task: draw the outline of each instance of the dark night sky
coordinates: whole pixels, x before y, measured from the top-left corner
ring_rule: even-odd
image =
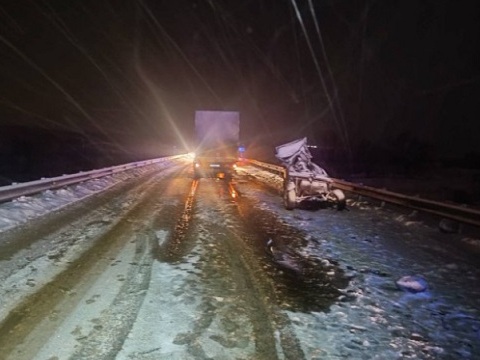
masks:
[[[243,140],[254,149],[262,143],[269,147],[307,135],[312,143],[350,150],[357,155],[364,148],[403,152],[408,146],[426,149],[437,157],[460,156],[470,152],[480,152],[478,108],[479,86],[478,54],[479,14],[475,1],[436,0],[428,1],[351,0],[222,0],[136,0],[114,1],[19,0],[0,2],[0,127],[4,141],[12,125],[26,126],[28,133],[57,134],[61,132],[84,139],[75,143],[98,151],[137,154],[131,158],[156,157],[166,151],[164,146],[190,144],[193,136],[193,114],[196,109],[237,110],[241,112]],[[0,147],[0,152],[14,154],[14,140]]]

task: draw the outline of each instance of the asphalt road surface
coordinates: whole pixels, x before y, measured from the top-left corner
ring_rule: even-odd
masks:
[[[193,179],[190,163],[181,163],[149,173],[3,234],[0,249],[1,312],[0,335],[0,359],[337,359],[344,358],[367,359],[474,359],[480,351],[479,272],[474,261],[431,229],[413,221],[398,221],[400,215],[365,205],[351,206],[350,211],[339,212],[328,208],[288,211],[284,210],[278,193],[252,180],[246,167],[230,182],[214,179]],[[408,294],[395,287],[395,280],[402,276],[420,274],[428,281],[428,290],[419,294]]]

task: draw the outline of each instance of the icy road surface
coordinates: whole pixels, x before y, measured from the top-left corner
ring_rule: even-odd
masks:
[[[458,247],[454,236],[443,234],[407,216],[366,204],[351,204],[350,211],[339,212],[327,209],[285,211],[278,194],[253,179],[278,187],[280,179],[249,167],[242,168],[231,183],[210,179],[192,180],[191,162],[183,161],[159,165],[101,186],[103,192],[87,191],[93,184],[27,198],[0,206],[0,219],[6,224],[0,234],[0,359],[390,359],[478,359],[480,352],[480,297],[479,270],[473,260]],[[425,292],[411,294],[398,289],[394,282],[405,275],[421,275],[429,285]],[[67,207],[68,200],[83,198],[82,194],[89,196]]]

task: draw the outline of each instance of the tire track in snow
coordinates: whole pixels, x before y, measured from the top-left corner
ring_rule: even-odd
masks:
[[[163,179],[159,181],[150,181],[146,186],[146,191],[139,200],[126,214],[105,233],[95,241],[95,245],[82,254],[79,258],[72,262],[68,268],[57,276],[49,283],[19,305],[0,326],[0,347],[5,355],[10,353],[14,359],[31,358],[50,337],[62,319],[66,318],[76,307],[82,306],[81,301],[91,285],[103,272],[108,270],[113,261],[136,236],[135,234],[148,228],[148,220],[157,207],[161,205],[161,196],[156,197],[151,194],[160,194],[170,179]],[[126,289],[130,295],[137,297],[137,302],[143,299],[144,293],[142,289],[149,271],[138,271],[151,266],[147,263],[133,261],[124,267],[127,272],[144,279],[129,284],[138,290]],[[120,338],[127,333],[118,333],[110,347],[114,352],[119,350],[118,344],[124,342]],[[124,328],[129,328],[132,324],[120,324],[114,319],[115,323],[113,327]],[[131,320],[139,308],[135,306],[129,310]],[[148,235],[138,241],[145,241],[151,238],[152,234],[147,231]],[[95,332],[99,333],[100,328],[96,326],[94,333],[88,335],[96,336]],[[105,349],[109,345],[103,344],[96,350]],[[144,251],[149,252],[149,246],[145,245]],[[37,329],[37,324],[41,324],[41,331]],[[29,334],[36,333],[34,340]],[[101,329],[110,329],[108,324]],[[84,351],[88,352],[85,347],[80,352]],[[49,321],[53,316],[55,321]],[[117,303],[122,301],[117,298]],[[127,275],[124,281],[129,279]]]
[[[238,196],[238,190],[234,192],[236,196],[232,200],[229,185],[217,182],[203,181],[200,186],[197,206],[192,228],[205,250],[199,262],[202,279],[205,284],[204,292],[199,308],[202,309],[190,332],[182,335],[182,340],[189,345],[189,355],[202,359],[217,355],[210,352],[214,344],[228,350],[232,357],[263,359],[303,359],[304,355],[293,333],[289,330],[288,319],[280,314],[275,307],[274,294],[270,283],[265,277],[257,256],[243,237],[249,231],[239,219],[235,201]]]

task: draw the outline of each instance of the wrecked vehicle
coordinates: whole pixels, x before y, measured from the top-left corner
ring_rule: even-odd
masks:
[[[344,210],[346,203],[345,195],[342,190],[332,188],[333,182],[324,169],[312,162],[312,156],[307,146],[307,138],[303,138],[283,145],[277,146],[275,155],[281,162],[285,168],[284,179],[284,190],[283,195],[285,208],[291,210],[295,208],[301,203],[307,201],[320,201],[328,203],[334,206],[339,210]]]

